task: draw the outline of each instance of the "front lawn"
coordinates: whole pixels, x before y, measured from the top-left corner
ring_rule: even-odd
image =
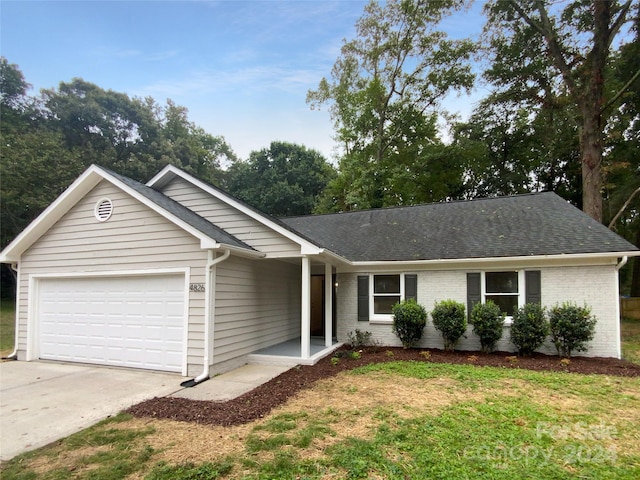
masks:
[[[640,475],[640,378],[619,377],[421,362],[399,361],[369,365],[322,380],[258,421],[234,427],[209,426],[120,415],[47,447],[18,457],[3,466],[2,480],[36,478],[123,479],[323,479],[412,478],[562,479],[577,478],[604,479],[637,479]]]

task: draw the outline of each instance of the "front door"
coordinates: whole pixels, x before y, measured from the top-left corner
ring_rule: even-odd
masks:
[[[324,336],[324,322],[325,316],[324,296],[325,289],[324,287],[325,275],[312,275],[311,280],[311,307],[310,330],[311,336]]]

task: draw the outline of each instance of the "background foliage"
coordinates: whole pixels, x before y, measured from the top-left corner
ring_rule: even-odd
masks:
[[[357,23],[355,37],[345,40],[331,72],[309,91],[307,101],[312,108],[328,108],[335,126],[335,137],[341,148],[332,163],[304,146],[278,141],[239,160],[222,135],[209,134],[189,120],[187,109],[168,100],[162,105],[152,98],[132,98],[76,78],[32,96],[18,65],[0,57],[0,246],[4,247],[90,164],[97,164],[143,182],[169,162],[273,215],[300,215],[552,190],[582,209],[587,194],[590,209],[602,201],[600,220],[632,242],[640,246],[640,7],[637,1],[562,0],[558,2],[513,0],[486,3],[484,33],[479,41],[448,38],[441,28],[442,20],[462,14],[471,0],[390,0],[384,3],[369,2]],[[476,86],[487,92],[468,119],[461,121],[443,111],[441,101],[449,92],[466,92]],[[622,292],[640,297],[640,261],[634,260],[621,271]],[[597,151],[585,152],[585,133],[588,129]],[[1,293],[11,295],[11,288],[3,288]]]

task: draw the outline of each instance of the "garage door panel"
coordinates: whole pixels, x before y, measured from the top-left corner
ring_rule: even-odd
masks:
[[[184,275],[163,275],[159,276],[102,277],[41,279],[39,283],[39,294],[38,309],[40,332],[40,357],[46,359],[91,363],[180,372],[182,368],[184,316]]]

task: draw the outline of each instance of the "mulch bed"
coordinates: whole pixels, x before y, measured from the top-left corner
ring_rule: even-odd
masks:
[[[506,368],[516,368],[543,371],[559,371],[583,374],[597,374],[628,377],[640,377],[640,365],[626,361],[610,358],[596,358],[574,357],[567,363],[561,361],[559,357],[540,354],[535,354],[530,357],[516,357],[513,353],[497,352],[486,354],[475,352],[448,352],[431,348],[428,359],[416,349],[386,348],[382,349],[363,349],[359,359],[348,358],[346,348],[336,353],[342,356],[337,364],[333,364],[330,357],[324,358],[313,366],[299,366],[291,369],[257,388],[234,399],[222,402],[200,401],[169,397],[155,398],[136,405],[126,411],[137,417],[160,418],[211,425],[230,426],[244,424],[268,415],[272,409],[283,404],[292,396],[298,392],[313,385],[316,381],[333,376],[341,372],[372,363],[409,360],[435,363],[468,364]]]

